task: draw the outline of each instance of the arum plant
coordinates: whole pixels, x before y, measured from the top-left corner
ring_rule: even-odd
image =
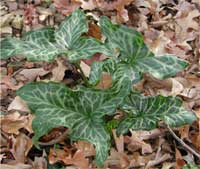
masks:
[[[158,122],[163,121],[172,127],[178,127],[185,124],[191,124],[196,118],[194,112],[183,109],[181,99],[177,97],[151,96],[146,97],[141,94],[135,94],[131,93],[132,85],[142,79],[142,73],[148,73],[159,79],[167,78],[176,75],[176,73],[184,69],[188,64],[186,61],[179,59],[172,55],[155,56],[148,48],[145,44],[140,33],[132,29],[122,25],[115,25],[106,17],[101,17],[100,22],[101,31],[106,38],[104,43],[96,39],[81,34],[88,31],[88,27],[85,15],[82,11],[77,10],[68,17],[63,22],[58,29],[46,28],[31,31],[25,34],[21,39],[11,38],[12,37],[1,40],[1,58],[6,59],[18,54],[24,55],[29,61],[51,61],[56,57],[63,54],[70,62],[74,63],[79,67],[78,63],[80,59],[88,58],[92,57],[95,53],[102,53],[108,56],[108,58],[100,62],[93,63],[89,80],[85,77],[85,83],[90,83],[89,87],[78,86],[71,89],[62,83],[48,82],[35,82],[27,84],[17,91],[17,95],[26,101],[30,109],[36,116],[32,124],[34,132],[34,144],[38,147],[38,139],[49,132],[53,128],[63,126],[69,128],[70,132],[69,136],[71,140],[85,140],[93,144],[96,149],[96,164],[101,167],[104,163],[108,156],[111,142],[111,136],[109,131],[113,126],[117,128],[117,135],[128,133],[129,129],[138,130],[149,130],[157,127]],[[112,86],[108,89],[95,89],[95,85],[99,82],[102,72],[107,72],[112,76],[113,82]],[[124,117],[118,121],[108,121],[106,117],[110,117],[114,116],[117,109],[124,111]]]

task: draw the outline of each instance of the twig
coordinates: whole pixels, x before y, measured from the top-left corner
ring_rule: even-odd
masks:
[[[44,146],[48,146],[58,143],[63,140],[65,139],[65,137],[69,134],[69,130],[66,130],[64,133],[55,139],[52,140],[48,142],[39,142],[40,145]]]
[[[169,126],[167,126],[168,129],[171,134],[183,147],[196,156],[200,159],[200,154],[194,150],[189,146],[181,139],[179,138]]]

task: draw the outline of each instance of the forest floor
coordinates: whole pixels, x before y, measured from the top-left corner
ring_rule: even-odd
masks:
[[[56,27],[74,10],[80,8],[85,12],[88,17],[97,20],[103,15],[108,16],[113,22],[123,24],[133,28],[142,33],[144,38],[145,42],[156,55],[160,55],[166,53],[174,54],[179,58],[187,60],[190,64],[188,68],[175,76],[161,81],[146,75],[143,80],[136,84],[135,87],[147,95],[179,96],[183,99],[185,108],[194,111],[200,119],[200,0],[148,0],[144,1],[138,0],[87,0],[89,1],[80,0],[1,0],[0,23],[1,28],[0,33],[2,37],[12,36],[19,37],[24,33],[30,30],[48,26]],[[21,56],[16,56],[6,61],[2,59],[0,68],[1,88],[1,150],[0,159],[2,169],[33,169],[60,168],[73,169],[77,168],[84,169],[90,168],[95,169],[96,167],[94,160],[95,151],[92,145],[84,141],[70,142],[65,140],[66,134],[66,128],[62,127],[54,129],[40,139],[41,149],[37,149],[33,144],[32,139],[34,133],[31,125],[34,117],[30,112],[26,105],[16,94],[16,90],[29,82],[36,81],[50,81],[61,82],[69,86],[77,84],[81,79],[79,72],[70,65],[61,59],[56,59],[53,63],[41,62],[29,62]],[[128,134],[123,136],[117,137],[113,129],[114,138],[110,154],[103,168],[120,169],[136,168],[141,169],[153,168],[169,169],[173,168],[180,169],[185,166],[185,169],[199,167],[200,161],[197,154],[200,154],[200,121],[196,120],[193,124],[174,129],[173,132],[165,128],[158,128],[151,131],[132,131]],[[89,22],[89,30],[87,34],[100,39],[102,36],[99,26],[93,22]],[[90,71],[90,64],[95,58],[81,63],[82,68],[87,75]],[[110,85],[110,80],[107,76],[101,78],[100,87],[105,88]],[[192,151],[187,148],[189,146]]]

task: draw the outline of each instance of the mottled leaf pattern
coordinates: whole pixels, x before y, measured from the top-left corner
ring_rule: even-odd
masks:
[[[58,30],[56,31],[55,35],[57,43],[63,47],[63,48],[67,48],[72,49],[75,42],[80,38],[81,34],[88,31],[88,25],[86,21],[86,17],[82,11],[81,10],[77,10],[74,12],[68,17],[65,20],[60,26]]]
[[[89,37],[80,37],[83,33],[88,31],[88,25],[86,21],[86,17],[84,13],[80,10],[76,10],[68,17],[63,21],[59,28],[55,30],[52,28],[47,27],[36,30],[31,30],[33,31],[28,32],[23,36],[21,40],[12,38],[5,39],[1,41],[1,58],[6,59],[17,54],[25,55],[29,61],[52,61],[57,55],[62,54],[66,55],[70,61],[75,61],[86,58],[92,57],[96,53],[100,52],[108,55],[112,55],[109,49],[99,41],[93,38]]]
[[[14,38],[7,38],[1,41],[1,57],[2,59],[6,59],[10,57],[11,56],[19,54],[24,55],[26,56],[28,60],[33,61],[40,61],[38,60],[50,61],[54,59],[58,54],[64,52],[64,51],[58,49],[55,43],[54,34],[54,30],[50,28],[42,28],[35,31],[31,31],[25,34],[22,40]]]
[[[17,94],[28,103],[28,105],[32,112],[36,114],[36,117],[33,121],[33,128],[35,133],[34,138],[35,144],[41,136],[45,134],[51,129],[60,126],[64,126],[70,128],[71,134],[71,138],[74,140],[83,139],[81,140],[86,140],[94,144],[96,148],[96,161],[98,165],[102,165],[106,159],[108,155],[110,137],[105,127],[105,123],[103,119],[104,115],[112,115],[117,107],[129,93],[131,85],[130,81],[127,79],[122,80],[124,81],[118,82],[121,84],[114,84],[112,88],[103,91],[99,90],[84,88],[82,87],[76,90],[72,90],[68,88],[61,84],[50,82],[52,83],[31,83],[25,86],[18,90]]]
[[[121,25],[116,25],[112,24],[110,20],[106,17],[101,17],[100,22],[101,29],[103,33],[107,39],[107,45],[111,47],[113,52],[117,50],[120,50],[120,55],[115,57],[109,58],[115,61],[117,65],[116,70],[112,74],[114,80],[125,76],[130,78],[133,83],[138,82],[142,77],[142,73],[148,73],[152,75],[157,78],[162,79],[170,77],[176,75],[176,73],[184,69],[188,64],[186,61],[176,58],[176,56],[166,54],[162,56],[156,57],[154,55],[148,48],[143,41],[141,34],[134,30],[125,26]],[[101,71],[106,71],[101,68],[96,67],[106,67],[101,64],[97,65],[97,64],[92,68],[90,79],[91,78],[97,82],[99,77],[100,77]],[[94,70],[98,68],[98,71]]]
[[[127,113],[126,117],[121,121],[117,130],[118,134],[126,133],[129,129],[138,130],[150,130],[157,127],[158,122],[162,120],[163,121],[167,124],[172,127],[178,127],[185,124],[191,124],[196,118],[195,114],[191,111],[188,111],[181,107],[182,103],[181,99],[177,97],[173,97],[155,96],[156,97],[151,96],[147,97],[137,94],[133,94],[129,96],[128,96],[123,103],[120,109]]]
[[[6,38],[2,40],[1,39],[0,46],[1,47],[0,54],[0,58],[3,59],[7,59],[11,56],[16,55],[20,53],[21,53],[22,47],[23,47],[23,43],[19,40],[16,38]]]
[[[68,59],[71,61],[76,61],[80,59],[83,59],[88,58],[94,55],[95,53],[100,52],[104,53],[105,54],[109,54],[109,50],[98,40],[91,37],[81,37],[80,39],[73,44],[72,49],[68,51]]]

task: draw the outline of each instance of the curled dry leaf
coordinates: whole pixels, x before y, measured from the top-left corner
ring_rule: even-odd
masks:
[[[88,169],[89,167],[89,160],[86,158],[85,158],[84,154],[81,150],[77,150],[73,156],[73,158],[71,152],[69,151],[58,149],[52,149],[51,147],[49,155],[49,160],[50,164],[53,164],[57,162],[62,161],[64,164],[69,165],[74,165],[79,168],[84,169]]]
[[[26,159],[27,155],[31,148],[33,144],[31,139],[29,137],[22,133],[21,133],[15,138],[13,135],[12,140],[12,147],[11,152],[15,159],[16,163],[25,163],[26,161]]]
[[[26,116],[21,116],[18,112],[14,112],[14,113],[6,115],[1,117],[1,129],[5,132],[11,134],[19,134],[19,129],[24,128],[30,132],[31,133],[33,133],[32,126],[33,115],[30,114]]]

